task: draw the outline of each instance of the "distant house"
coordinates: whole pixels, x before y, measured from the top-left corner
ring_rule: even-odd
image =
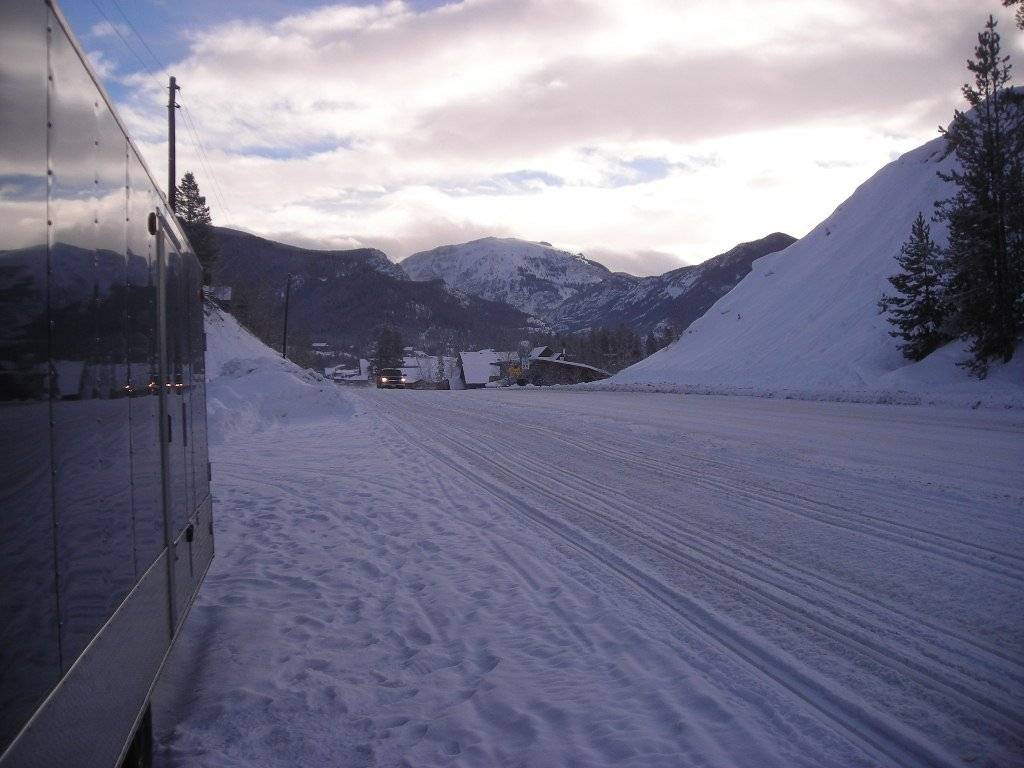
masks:
[[[445,371],[450,369],[453,358],[446,356],[430,355],[418,350],[408,351],[412,348],[407,348],[407,353],[404,355],[401,369],[407,380],[407,387],[419,389],[449,389],[448,379],[445,375]]]
[[[489,382],[498,380],[500,373],[499,364],[502,354],[492,349],[485,350],[460,352],[458,356],[459,377],[463,387],[468,389],[485,387]]]
[[[502,352],[491,349],[459,353],[458,360],[459,375],[456,388],[481,388],[491,384],[510,384],[523,379],[538,386],[585,383],[610,377],[610,373],[590,365],[564,360],[564,352],[557,352],[546,346],[538,346],[530,350],[528,359],[521,358],[522,353]]]
[[[560,352],[557,353],[548,346],[539,346],[533,348],[530,353],[530,360],[539,358],[554,359],[564,359],[564,353]]]
[[[370,368],[369,361],[360,358],[358,368],[348,368],[341,366],[325,368],[325,376],[340,384],[365,385],[369,385],[369,378]]]
[[[582,363],[565,360],[560,357],[542,356],[531,359],[528,378],[531,383],[538,386],[547,386],[561,384],[575,384],[591,382],[607,378],[612,374],[601,369]]]

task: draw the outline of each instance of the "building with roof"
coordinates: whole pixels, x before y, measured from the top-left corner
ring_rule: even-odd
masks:
[[[492,381],[497,381],[500,377],[500,368],[499,363],[504,353],[500,353],[492,349],[460,352],[458,356],[459,379],[465,389],[482,388]]]
[[[528,376],[529,382],[537,386],[547,386],[561,384],[573,384],[586,383],[607,378],[612,375],[609,372],[584,363],[574,362],[566,360],[561,357],[547,357],[543,356],[531,359]]]
[[[530,352],[530,361],[537,358],[564,359],[564,352],[556,352],[548,346],[536,346]]]
[[[506,384],[527,382],[539,386],[585,383],[607,378],[611,375],[608,371],[586,364],[566,360],[563,352],[556,352],[546,345],[531,348],[528,359],[521,358],[519,353],[497,351],[490,349],[460,353],[458,357],[458,381],[453,381],[453,388],[480,388],[501,383]]]

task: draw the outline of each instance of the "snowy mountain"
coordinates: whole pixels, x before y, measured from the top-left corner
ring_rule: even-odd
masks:
[[[905,391],[938,395],[940,400],[1007,399],[1024,402],[1024,362],[1020,353],[1008,366],[996,366],[984,383],[971,378],[954,363],[966,357],[959,343],[950,344],[919,363],[910,364],[897,349],[885,318],[877,313],[877,300],[890,287],[886,278],[897,271],[895,259],[919,210],[929,215],[935,201],[950,196],[950,187],[935,172],[949,170],[953,161],[940,137],[884,166],[806,236],[782,252],[755,260],[752,271],[689,328],[678,342],[609,379],[609,386],[660,386],[758,392],[783,390],[832,394],[859,391]],[[932,234],[942,241],[946,233],[936,224]]]
[[[441,279],[461,291],[510,304],[541,319],[554,330],[572,332],[600,326],[611,327],[626,325],[644,334],[670,325],[678,331],[685,328],[748,273],[754,259],[789,246],[796,239],[776,232],[760,240],[742,244],[699,265],[685,266],[659,276],[642,277],[612,272],[599,263],[546,244],[510,239],[487,238],[462,244],[444,246],[409,256],[401,265],[413,280]]]
[[[623,324],[645,334],[669,325],[678,332],[685,329],[718,299],[730,291],[750,270],[753,262],[764,255],[782,250],[795,242],[795,238],[782,233],[774,233],[756,241],[739,244],[727,252],[697,265],[684,266],[659,276],[637,277],[623,273],[610,274],[606,279],[579,292],[551,311],[545,318],[552,326],[561,330],[576,331],[595,326],[616,327]]]
[[[215,283],[233,287],[232,308],[235,314],[267,344],[280,344],[283,321],[284,291],[288,274],[292,275],[290,286],[289,332],[295,343],[307,345],[314,341],[328,342],[337,349],[352,347],[361,354],[386,322],[396,328],[407,342],[427,346],[436,343],[483,346],[513,343],[525,336],[531,320],[514,307],[457,292],[440,281],[413,282],[379,250],[322,251],[295,247],[231,229],[214,228],[221,254],[214,273]]]
[[[533,315],[544,316],[564,301],[590,286],[606,279],[611,273],[606,267],[579,254],[557,249],[546,243],[525,241],[512,238],[489,237],[461,244],[443,246],[411,255],[400,264],[413,280],[440,279],[453,288],[491,300],[504,302]]]

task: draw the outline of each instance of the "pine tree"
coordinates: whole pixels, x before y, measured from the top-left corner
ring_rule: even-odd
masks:
[[[902,272],[890,277],[889,281],[898,293],[884,296],[879,300],[879,310],[888,315],[889,322],[896,328],[889,335],[905,341],[899,348],[908,359],[921,360],[947,340],[942,329],[945,313],[942,288],[942,253],[930,236],[930,228],[920,211],[913,224],[910,237],[903,245],[897,260]]]
[[[948,295],[962,337],[969,341],[972,358],[964,364],[977,375],[984,378],[992,359],[1007,361],[1012,357],[1024,315],[1024,136],[1024,114],[1020,96],[1009,89],[1010,71],[1009,57],[1001,55],[995,19],[990,15],[985,31],[979,34],[974,59],[966,64],[974,76],[974,85],[964,85],[962,91],[973,110],[967,114],[956,111],[950,129],[942,131],[958,161],[958,167],[940,177],[957,185],[955,196],[937,204],[937,218],[949,226],[948,269]]]
[[[384,368],[398,368],[403,366],[404,359],[402,338],[398,331],[387,328],[383,328],[380,333],[377,342],[375,365],[378,371]]]
[[[206,285],[212,282],[212,270],[219,254],[215,237],[212,227],[212,218],[205,197],[200,194],[199,187],[192,172],[186,172],[183,176],[176,195],[177,207],[176,215],[184,230],[203,269],[203,280]]]

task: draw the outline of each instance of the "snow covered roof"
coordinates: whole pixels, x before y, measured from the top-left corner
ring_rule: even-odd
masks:
[[[348,380],[368,380],[368,376],[363,372],[358,369],[344,368],[337,367],[333,369],[325,369],[331,371],[329,376],[337,380],[343,379]]]
[[[477,351],[461,352],[459,356],[461,363],[464,378],[467,384],[486,384],[491,377],[498,374],[497,364],[499,359],[499,353],[491,349]]]
[[[535,363],[547,363],[555,365],[569,366],[573,367],[586,369],[597,372],[607,377],[613,375],[607,371],[584,363],[570,361],[560,358],[543,357],[535,359]]]

